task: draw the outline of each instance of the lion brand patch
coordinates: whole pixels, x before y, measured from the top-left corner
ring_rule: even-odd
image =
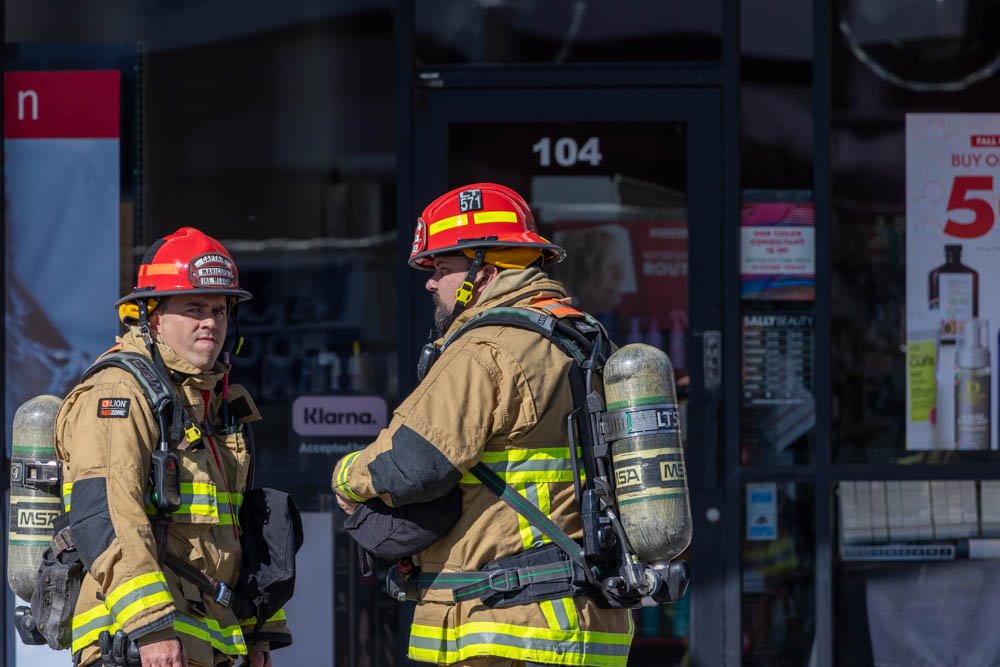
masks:
[[[427,246],[427,226],[423,218],[418,218],[411,248],[411,256],[424,251]]]
[[[189,262],[189,281],[194,287],[234,289],[238,282],[236,270],[232,261],[225,255],[218,253],[206,253],[196,257]]]
[[[102,418],[127,418],[129,414],[131,399],[127,398],[99,398],[97,417]]]

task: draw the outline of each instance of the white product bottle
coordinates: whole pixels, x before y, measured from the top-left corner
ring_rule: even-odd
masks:
[[[990,356],[988,346],[983,342],[988,340],[988,321],[974,318],[964,321],[959,334],[955,360],[955,432],[956,448],[962,450],[990,450],[991,430],[991,397]]]

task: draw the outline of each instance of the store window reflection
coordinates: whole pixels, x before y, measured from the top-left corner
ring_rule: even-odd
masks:
[[[676,0],[652,3],[641,0],[620,0],[614,3],[579,0],[492,0],[488,2],[464,0],[422,0],[415,2],[416,54],[419,65],[474,63],[549,63],[651,61],[718,61],[721,55],[722,1],[712,0],[693,4]]]
[[[899,464],[997,462],[996,437],[959,436],[962,402],[955,380],[963,372],[995,365],[996,322],[974,321],[970,326],[988,332],[978,342],[968,339],[974,354],[959,354],[958,329],[993,309],[984,272],[994,265],[994,248],[985,238],[963,238],[945,230],[948,218],[968,225],[974,216],[955,213],[965,198],[989,197],[984,193],[962,194],[966,175],[975,178],[981,170],[951,164],[952,154],[968,157],[979,152],[970,142],[981,121],[993,117],[1000,79],[988,66],[997,56],[996,45],[981,38],[983,26],[996,23],[996,6],[986,2],[914,2],[903,15],[895,8],[861,0],[839,2],[837,15],[842,29],[834,34],[832,136],[832,254],[833,436],[837,463],[891,462]],[[968,299],[949,288],[953,284],[968,291]],[[969,418],[992,420],[981,410]],[[972,274],[964,266],[979,272],[978,291]],[[987,401],[995,412],[995,396]],[[994,422],[985,427],[995,434]]]
[[[798,667],[809,664],[815,630],[814,565],[813,486],[805,483],[754,482],[744,485],[744,513],[742,555],[742,626],[743,666]]]
[[[1000,483],[993,480],[941,480],[844,480],[837,486],[838,530],[835,631],[836,664],[845,666],[914,664],[991,665],[1000,651],[1000,641],[989,620],[1000,590],[996,582],[996,560],[1000,555]]]

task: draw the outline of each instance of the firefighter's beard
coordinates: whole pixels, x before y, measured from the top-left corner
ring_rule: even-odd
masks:
[[[442,333],[445,333],[445,328],[449,323],[450,318],[454,310],[455,302],[449,302],[440,298],[439,293],[435,292],[432,296],[434,305],[434,319],[435,329]]]

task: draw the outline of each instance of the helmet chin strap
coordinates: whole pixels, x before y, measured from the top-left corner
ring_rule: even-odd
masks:
[[[486,251],[486,247],[481,247],[476,250],[475,256],[472,260],[468,271],[464,281],[456,291],[456,302],[452,312],[438,336],[448,331],[458,316],[461,314],[471,301],[474,295],[476,277],[482,266]]]

